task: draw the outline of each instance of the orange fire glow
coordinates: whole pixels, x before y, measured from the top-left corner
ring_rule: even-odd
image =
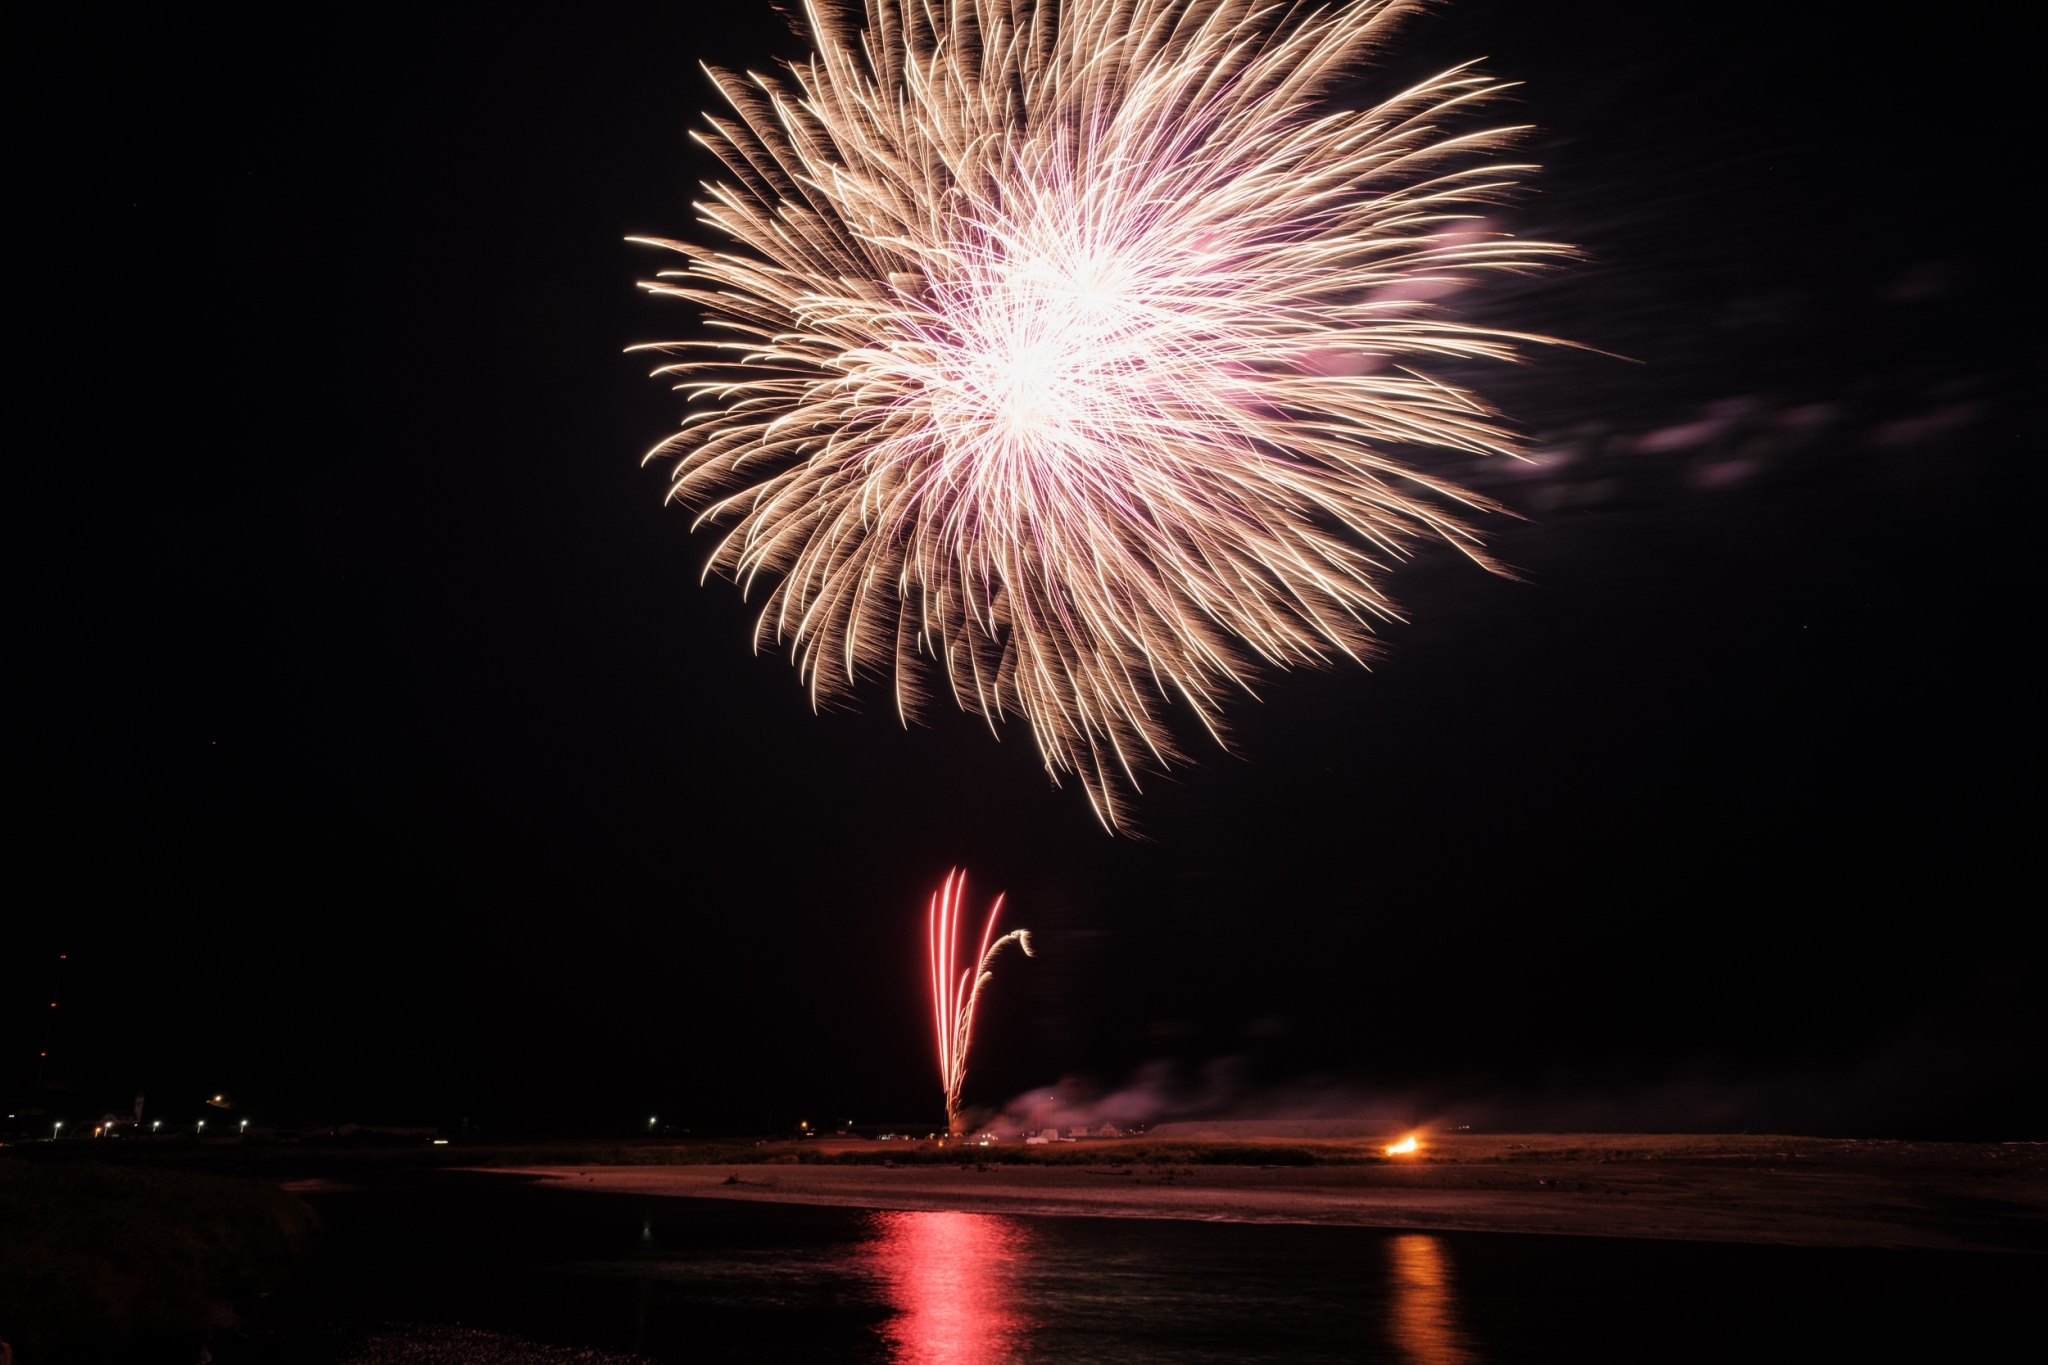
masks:
[[[1420,1148],[1417,1138],[1412,1135],[1395,1144],[1390,1145],[1385,1149],[1388,1155],[1398,1155],[1414,1153]]]

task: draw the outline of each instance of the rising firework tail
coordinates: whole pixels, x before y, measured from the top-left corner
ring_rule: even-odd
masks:
[[[1076,774],[1104,825],[1119,828],[1141,773],[1180,758],[1166,720],[1176,702],[1221,744],[1224,700],[1262,670],[1369,657],[1374,623],[1397,618],[1382,583],[1391,564],[1434,540],[1494,569],[1469,518],[1494,506],[1430,469],[1441,459],[1517,455],[1515,436],[1479,397],[1431,368],[1514,357],[1536,337],[1455,322],[1429,300],[1492,273],[1531,271],[1571,249],[1502,235],[1487,216],[1530,168],[1501,159],[1520,129],[1469,125],[1471,113],[1505,88],[1467,66],[1441,73],[1366,109],[1335,107],[1327,93],[1384,48],[1407,0],[1366,0],[1318,9],[1226,0],[968,0],[939,7],[868,0],[864,10],[806,6],[813,55],[780,77],[710,73],[729,108],[699,138],[728,168],[696,207],[723,247],[642,238],[688,257],[645,287],[699,309],[708,339],[652,345],[691,404],[679,431],[648,456],[673,461],[672,497],[725,530],[706,567],[766,593],[755,643],[789,648],[816,704],[885,678],[906,722],[936,689],[990,722],[1022,716],[1051,775]]]
[[[1029,932],[1020,929],[992,938],[1005,899],[999,895],[991,906],[971,968],[961,968],[959,949],[967,874],[956,868],[932,897],[928,910],[928,957],[939,1070],[945,1097],[949,1133],[957,1137],[964,1133],[961,1102],[975,1013],[981,992],[992,977],[991,966],[1003,948],[1014,941],[1027,956],[1033,955]]]

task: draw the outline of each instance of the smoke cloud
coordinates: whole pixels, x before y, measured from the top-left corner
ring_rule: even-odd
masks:
[[[1636,1081],[1561,1075],[1513,1088],[1471,1084],[1384,1090],[1317,1078],[1279,1084],[1258,1080],[1253,1058],[1229,1055],[1194,1070],[1159,1060],[1140,1067],[1124,1084],[1106,1087],[1075,1076],[1024,1093],[977,1117],[976,1128],[1008,1136],[1050,1129],[1114,1127],[1125,1132],[1190,1121],[1355,1124],[1363,1130],[1386,1126],[1482,1132],[1785,1132],[1816,1136],[1992,1139],[2033,1136],[2026,1105],[2013,1106],[2009,1074],[1953,1047],[1920,1038],[1836,1067],[1810,1066],[1744,1074],[1708,1061]]]

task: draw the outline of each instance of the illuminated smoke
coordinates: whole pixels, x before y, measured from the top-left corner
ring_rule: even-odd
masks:
[[[1374,622],[1396,616],[1380,579],[1419,543],[1442,540],[1492,568],[1463,513],[1494,505],[1428,471],[1430,456],[1514,455],[1517,443],[1478,396],[1427,371],[1432,362],[1511,359],[1528,336],[1455,323],[1429,301],[1491,272],[1525,272],[1569,249],[1505,237],[1483,215],[1528,168],[1495,160],[1519,129],[1460,127],[1501,86],[1460,66],[1363,110],[1328,107],[1326,91],[1382,48],[1408,0],[1363,0],[1322,10],[1202,0],[980,0],[935,7],[869,0],[862,11],[806,5],[813,55],[782,77],[711,73],[731,109],[699,137],[730,171],[696,207],[730,250],[645,238],[689,258],[645,287],[700,309],[711,339],[646,346],[683,357],[661,368],[691,400],[682,429],[648,456],[674,459],[672,496],[727,529],[706,567],[767,591],[755,643],[789,647],[816,704],[885,678],[906,721],[936,686],[988,722],[1022,715],[1053,778],[1076,773],[1106,827],[1124,820],[1123,792],[1178,756],[1164,714],[1177,701],[1220,743],[1224,699],[1266,668],[1366,658]]]

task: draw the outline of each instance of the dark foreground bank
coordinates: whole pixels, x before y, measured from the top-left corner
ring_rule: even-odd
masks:
[[[79,1160],[30,1162],[0,1156],[0,1333],[21,1365],[87,1365],[88,1361],[194,1361],[211,1338],[239,1332],[266,1293],[282,1283],[315,1246],[316,1219],[304,1201],[256,1179]]]

